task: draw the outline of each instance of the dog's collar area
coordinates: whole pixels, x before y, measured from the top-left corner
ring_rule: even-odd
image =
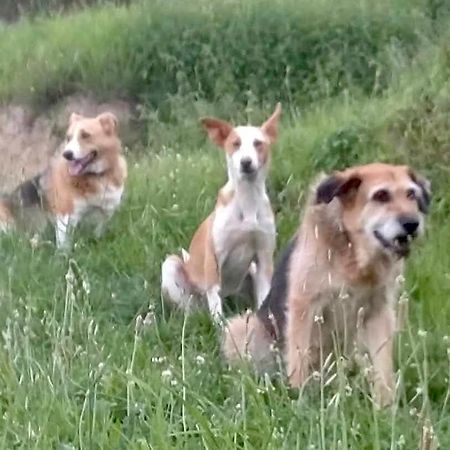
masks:
[[[253,182],[256,180],[258,172],[256,169],[241,169],[240,172],[241,176],[243,181],[252,182]]]
[[[258,212],[251,214],[245,214],[245,212],[239,210],[238,215],[238,219],[240,226],[244,227],[244,229],[254,228],[259,226],[261,223],[261,217],[259,213],[260,212]]]

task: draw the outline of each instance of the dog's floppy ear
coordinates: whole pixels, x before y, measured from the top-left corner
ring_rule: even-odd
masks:
[[[265,134],[269,137],[271,144],[276,140],[278,132],[278,124],[282,109],[281,108],[281,104],[282,103],[278,102],[272,115],[262,124],[261,128]]]
[[[344,198],[355,192],[361,184],[362,180],[358,175],[354,175],[347,177],[337,174],[328,177],[320,183],[316,190],[316,204],[325,203],[329,203],[336,197]]]
[[[69,119],[69,124],[71,125],[76,122],[82,119],[84,117],[78,113],[72,112]]]
[[[117,133],[118,125],[118,120],[116,116],[112,113],[110,112],[106,112],[101,114],[97,117],[101,124],[106,134],[115,134]]]
[[[431,182],[410,168],[409,167],[408,172],[410,177],[413,182],[420,188],[421,192],[421,196],[418,200],[419,208],[421,212],[425,214],[428,213],[430,202],[431,204]]]
[[[219,119],[206,117],[199,119],[201,123],[206,130],[210,139],[218,146],[223,147],[226,140],[233,128],[233,126],[227,122]]]

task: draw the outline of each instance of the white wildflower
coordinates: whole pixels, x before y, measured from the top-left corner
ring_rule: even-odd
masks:
[[[198,366],[199,365],[204,365],[205,363],[205,358],[201,355],[197,355],[195,359]]]
[[[171,380],[173,376],[172,371],[170,369],[166,369],[161,372],[161,376],[164,382],[167,382]]]
[[[424,338],[427,336],[427,331],[420,329],[419,328],[418,335],[419,337]]]
[[[314,371],[312,374],[312,378],[317,381],[320,380],[321,376],[319,371]]]
[[[38,234],[34,234],[30,240],[30,244],[32,249],[34,250],[35,249],[39,246],[40,241],[39,236]]]
[[[151,362],[157,364],[161,364],[166,361],[166,357],[162,356],[163,357],[155,356],[151,358]]]
[[[315,315],[314,318],[314,322],[317,323],[322,324],[324,323],[324,319],[322,315]]]

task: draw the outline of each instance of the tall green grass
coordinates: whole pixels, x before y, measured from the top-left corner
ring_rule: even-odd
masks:
[[[199,149],[189,147],[183,156],[171,153],[132,165],[126,200],[105,237],[97,241],[79,233],[73,253],[68,257],[56,253],[49,232],[38,244],[18,235],[0,240],[4,269],[0,274],[2,315],[0,319],[3,346],[0,350],[0,404],[3,412],[0,439],[4,448],[134,448],[306,448],[401,449],[418,447],[423,425],[431,424],[443,448],[450,443],[448,424],[448,332],[450,283],[448,277],[450,236],[438,211],[431,216],[428,236],[415,249],[408,268],[404,297],[411,309],[406,328],[397,339],[398,398],[392,410],[375,411],[369,396],[370,391],[362,372],[352,376],[342,364],[328,367],[327,372],[300,395],[289,390],[281,376],[273,381],[259,380],[247,371],[228,371],[218,351],[218,334],[207,315],[199,313],[185,319],[162,305],[159,289],[159,266],[165,254],[186,245],[197,224],[213,206],[215,192],[224,178],[223,156],[208,143]],[[361,102],[349,107],[324,108],[298,126],[284,126],[274,153],[270,190],[280,232],[279,245],[283,245],[296,227],[304,193],[313,170],[316,142],[325,142],[358,115],[370,122],[371,117],[384,115],[389,104],[369,105]],[[148,312],[147,323],[135,319],[137,312]],[[372,156],[387,159],[385,151],[372,149]],[[326,121],[331,110],[335,120]]]

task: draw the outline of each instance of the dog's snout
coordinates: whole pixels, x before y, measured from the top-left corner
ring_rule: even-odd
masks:
[[[73,151],[69,150],[65,150],[62,155],[63,155],[63,157],[69,161],[73,160],[74,159],[74,155]]]
[[[246,173],[250,173],[253,171],[252,164],[252,160],[249,158],[242,158],[240,162],[242,172]]]
[[[399,222],[402,227],[408,235],[415,235],[419,227],[419,222],[417,218],[416,217],[408,216],[402,216],[399,218]]]

